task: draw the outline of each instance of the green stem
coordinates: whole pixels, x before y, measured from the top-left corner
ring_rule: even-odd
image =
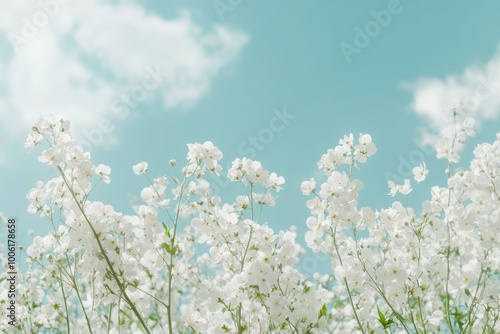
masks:
[[[73,286],[77,295],[77,297],[79,301],[86,320],[87,326],[89,330],[89,333],[93,333],[90,320],[83,304],[83,300],[82,300],[81,296],[77,287],[76,279],[74,277],[70,277],[72,281]]]
[[[447,320],[451,333],[454,334],[453,324],[451,320],[450,305],[449,284],[451,270],[450,266],[451,244],[451,240],[449,223],[447,223],[447,240],[448,242],[446,256],[446,264],[447,268],[446,279],[445,289],[446,293],[446,306]]]
[[[68,333],[71,333],[70,328],[69,317],[69,313],[67,303],[66,296],[64,288],[64,283],[62,279],[62,273],[60,270],[59,275],[60,273],[60,279],[61,287],[63,298],[66,314],[66,322]],[[90,331],[90,328],[89,329]]]
[[[344,277],[343,279],[349,296],[349,300],[354,314],[357,322],[359,326],[362,333],[365,334],[365,332],[362,325],[357,313],[352,296],[352,295],[347,279]],[[334,246],[336,252],[339,259],[340,265],[343,266],[343,262],[339,251],[336,239],[336,228],[332,231],[332,235],[334,243],[333,242]]]
[[[111,327],[111,319],[113,304],[110,304],[109,312],[108,317],[108,325],[107,330],[108,334],[109,334]]]
[[[147,334],[151,334],[145,322],[132,301],[131,300],[125,290],[125,288],[118,278],[118,276],[101,242],[98,234],[91,223],[76,196],[73,190],[65,176],[64,172],[59,165],[58,170],[70,192],[78,207],[83,216],[91,229],[93,235],[97,242],[100,250],[109,268],[113,278],[120,290],[123,295],[125,300],[142,325]]]
[[[172,279],[173,263],[175,252],[174,245],[175,247],[175,241],[178,223],[178,220],[180,215],[182,200],[187,179],[184,179],[179,196],[175,219],[173,222],[173,232],[171,236],[170,243],[170,259],[168,267],[168,298],[167,309],[168,321],[169,333],[173,334],[172,315]]]
[[[421,301],[420,297],[417,297],[418,307],[419,309],[420,319],[422,323],[422,327],[424,332],[424,334],[428,334],[427,333],[426,327],[424,323],[424,319],[421,305]]]

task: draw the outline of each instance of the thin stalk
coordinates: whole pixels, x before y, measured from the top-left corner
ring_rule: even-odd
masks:
[[[172,279],[173,263],[175,252],[174,250],[176,234],[177,231],[178,221],[180,215],[182,200],[187,179],[184,179],[180,192],[178,202],[175,218],[173,222],[173,232],[171,236],[170,243],[170,259],[168,267],[168,298],[167,309],[168,323],[169,333],[173,334],[172,317]]]
[[[100,240],[99,236],[87,216],[85,212],[77,198],[64,173],[60,166],[58,166],[59,173],[60,173],[73,198],[79,209],[89,226],[98,244],[100,250],[111,272],[113,278],[123,295],[125,300],[130,307],[133,312],[136,316],[146,332],[146,333],[151,334],[145,322],[132,301],[131,300],[125,290],[125,288],[118,278],[118,276]]]
[[[345,277],[343,278],[345,285],[346,283],[346,288],[349,296],[349,300],[354,314],[357,322],[359,326],[362,333],[365,334],[365,332],[362,325],[357,313],[353,300],[352,295],[347,279]],[[339,259],[340,265],[343,266],[343,262],[339,251],[336,239],[336,228],[332,231],[335,250]]]
[[[426,326],[425,326],[423,322],[424,322],[424,320],[422,310],[420,297],[417,297],[419,311],[420,315],[420,319],[422,322],[424,334],[427,334]]]
[[[449,285],[450,276],[451,272],[450,262],[451,248],[451,235],[450,230],[449,223],[446,224],[447,230],[447,241],[448,243],[446,253],[446,264],[447,268],[446,277],[445,289],[446,295],[446,307],[447,321],[451,332],[452,334],[456,333],[454,331],[453,324],[451,320],[450,304]]]
[[[87,326],[89,330],[89,333],[93,333],[90,320],[83,304],[83,301],[77,287],[77,284],[75,279],[72,275],[71,277],[72,283],[76,293],[84,314],[86,321]]]
[[[108,323],[107,330],[108,334],[109,334],[111,327],[111,319],[113,304],[110,304],[109,312],[108,317]]]
[[[62,279],[62,275],[61,271],[59,272],[60,276],[61,288],[63,297],[66,314],[66,322],[68,333],[72,332],[70,331],[69,314],[67,303],[66,296],[64,288],[64,283]]]

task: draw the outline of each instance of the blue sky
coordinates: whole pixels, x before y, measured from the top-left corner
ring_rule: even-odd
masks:
[[[378,148],[377,154],[354,175],[366,183],[359,202],[379,209],[390,204],[386,175],[406,176],[398,170],[413,158],[423,157],[431,171],[428,184],[418,184],[408,198],[412,204],[427,197],[431,185],[444,183],[444,164],[419,145],[423,138],[447,125],[444,108],[457,100],[468,103],[467,111],[478,120],[477,136],[464,150],[464,163],[470,158],[475,142],[491,141],[500,128],[500,86],[499,19],[500,3],[492,1],[478,2],[396,0],[384,1],[228,1],[136,1],[74,0],[64,4],[49,0],[38,2],[29,1],[4,1],[0,6],[0,166],[1,173],[0,212],[19,219],[22,239],[29,228],[44,234],[50,229],[49,223],[26,213],[26,194],[36,181],[53,177],[55,173],[36,161],[37,152],[30,154],[22,147],[31,123],[44,113],[62,114],[73,122],[77,137],[89,147],[90,137],[98,144],[91,146],[94,163],[112,166],[111,184],[99,186],[92,199],[112,203],[117,210],[129,212],[128,197],[139,194],[147,181],[133,175],[131,165],[144,160],[149,162],[151,176],[169,173],[168,162],[172,158],[183,161],[187,143],[211,140],[223,151],[225,168],[234,158],[250,153],[267,168],[285,177],[286,183],[275,208],[268,209],[264,217],[276,231],[295,224],[303,234],[308,211],[299,188],[301,181],[318,175],[316,163],[326,150],[335,146],[344,134],[370,133]],[[347,56],[340,46],[348,44],[357,51]],[[290,115],[286,122],[277,120],[278,115]]]

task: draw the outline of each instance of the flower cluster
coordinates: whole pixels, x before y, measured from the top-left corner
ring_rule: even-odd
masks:
[[[500,184],[500,133],[493,144],[481,144],[474,151],[475,158],[471,163],[469,171],[450,172],[450,165],[460,160],[459,151],[465,143],[465,137],[474,135],[473,120],[467,119],[461,124],[454,124],[444,130],[442,141],[436,145],[437,157],[448,159],[448,187],[431,187],[430,200],[423,202],[421,214],[397,201],[388,208],[375,211],[367,207],[358,208],[357,201],[359,188],[355,180],[351,180],[352,166],[355,154],[354,147],[344,155],[338,153],[346,150],[346,143],[352,142],[352,137],[344,137],[339,146],[325,154],[318,163],[328,177],[317,189],[314,178],[303,182],[301,188],[305,195],[316,196],[306,203],[312,214],[307,220],[306,243],[313,251],[330,254],[335,284],[324,284],[334,291],[333,307],[327,320],[331,328],[338,328],[339,332],[384,333],[472,333],[499,332],[500,275],[500,237],[500,197],[498,191]],[[390,195],[408,195],[412,190],[410,180],[406,179],[401,186],[389,181]],[[426,178],[428,171],[424,163],[413,168],[414,177],[418,184]],[[349,166],[348,171],[342,171],[343,164]]]
[[[53,222],[54,230],[44,237],[38,235],[26,252],[30,266],[18,287],[21,307],[18,313],[18,329],[28,332],[111,332],[115,331],[157,333],[195,332],[206,333],[248,332],[302,333],[320,328],[325,317],[319,310],[331,300],[331,293],[311,282],[295,268],[303,249],[296,242],[296,230],[276,232],[260,219],[264,207],[275,204],[275,193],[281,190],[285,178],[265,170],[258,161],[237,158],[228,172],[229,178],[239,184],[245,193],[225,203],[217,196],[213,196],[210,184],[203,178],[206,173],[218,174],[223,170],[219,164],[222,154],[211,142],[188,144],[187,164],[182,169],[182,177],[160,176],[150,180],[147,162],[141,162],[132,167],[134,174],[145,177],[149,184],[140,193],[141,202],[133,205],[134,215],[124,215],[105,203],[92,200],[92,191],[98,182],[111,183],[111,168],[101,164],[94,166],[90,160],[90,155],[75,144],[69,131],[69,122],[59,117],[42,117],[33,128],[25,145],[31,149],[46,144],[38,160],[57,169],[59,176],[47,182],[38,182],[28,195],[30,204],[27,210]],[[172,160],[169,165],[175,168],[176,162]]]
[[[199,172],[198,177],[200,177],[203,170],[208,170],[214,172],[218,175],[222,168],[217,162],[222,158],[222,154],[218,148],[214,146],[212,142],[208,141],[202,144],[196,143],[192,144],[188,144],[188,149],[189,151],[187,157],[189,165],[183,169],[183,173],[187,176],[189,176],[197,170]]]
[[[461,123],[457,123],[456,121],[452,124],[443,129],[441,133],[441,138],[440,142],[436,145],[437,157],[439,159],[446,159],[450,163],[457,163],[460,161],[460,157],[459,152],[463,147],[466,142],[466,136],[475,137],[475,132],[473,129],[475,122],[473,118],[467,118]]]
[[[354,138],[352,133],[348,136],[344,136],[344,138],[340,140],[338,145],[333,149],[329,149],[326,154],[323,155],[318,163],[318,167],[324,170],[327,175],[342,165],[350,165],[351,167],[355,167],[357,163],[365,163],[369,157],[376,153],[377,149],[375,144],[373,143],[370,134],[359,134],[358,145],[354,145]]]
[[[72,139],[69,122],[57,116],[41,117],[33,127],[25,144],[30,150],[45,145],[38,160],[57,170],[58,176],[46,182],[39,181],[28,194],[28,211],[52,222],[53,230],[45,236],[37,236],[26,250],[29,269],[23,272],[17,288],[18,295],[17,330],[32,333],[303,333],[499,333],[500,327],[500,133],[492,144],[477,145],[469,169],[451,173],[450,165],[460,160],[459,152],[467,136],[474,135],[473,121],[468,119],[445,130],[442,141],[437,146],[437,157],[448,159],[447,186],[431,186],[429,197],[418,211],[398,201],[383,210],[358,206],[358,196],[364,185],[352,173],[378,150],[369,134],[360,134],[356,145],[353,135],[344,136],[336,147],[327,151],[317,163],[324,174],[323,180],[309,179],[300,184],[303,194],[312,197],[306,204],[311,213],[306,222],[305,243],[312,251],[327,254],[331,260],[330,274],[306,276],[296,268],[306,250],[297,242],[297,227],[278,232],[263,217],[267,206],[273,206],[286,179],[265,169],[260,162],[245,158],[235,159],[226,175],[241,192],[227,199],[214,195],[206,174],[222,174],[220,150],[210,142],[190,144],[182,174],[176,170],[177,160],[169,160],[173,174],[150,178],[147,161],[132,166],[132,172],[148,181],[129,215],[118,212],[111,206],[93,199],[93,190],[98,183],[111,183],[111,168],[102,164],[94,165],[89,156]],[[409,196],[413,182],[408,179],[399,185],[389,182],[390,196]],[[429,173],[426,163],[413,167],[415,183],[423,182]],[[6,288],[6,273],[0,273],[0,288]],[[5,303],[0,300],[0,316],[5,317]],[[0,265],[7,262],[0,251]]]

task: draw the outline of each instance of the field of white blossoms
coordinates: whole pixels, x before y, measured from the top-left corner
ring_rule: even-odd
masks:
[[[265,169],[259,162],[244,158],[234,160],[230,169],[224,172],[219,162],[223,155],[212,142],[188,144],[187,163],[181,164],[171,159],[167,175],[155,177],[149,174],[147,161],[133,166],[133,171],[144,179],[145,186],[140,195],[143,204],[133,207],[135,215],[125,215],[94,198],[92,189],[110,181],[110,167],[96,163],[72,139],[69,121],[55,116],[42,117],[32,128],[24,146],[40,153],[39,161],[58,171],[58,177],[37,183],[29,192],[29,212],[42,216],[54,229],[48,235],[35,237],[32,245],[25,250],[29,268],[17,277],[15,328],[20,333],[435,333],[500,333],[500,132],[492,143],[478,144],[468,170],[453,171],[467,137],[474,136],[474,120],[455,117],[455,122],[443,131],[440,142],[436,145],[437,157],[448,162],[446,187],[432,186],[427,200],[418,208],[407,207],[404,200],[414,182],[422,182],[429,172],[424,164],[413,168],[414,179],[399,185],[389,182],[390,195],[402,199],[383,209],[358,206],[358,194],[362,187],[361,181],[353,179],[353,172],[378,150],[369,134],[345,136],[319,159],[318,166],[324,173],[323,179],[303,181],[301,188],[311,215],[305,223],[309,229],[305,236],[308,248],[331,256],[332,275],[304,275],[296,267],[305,249],[296,242],[297,230],[275,231],[261,221],[262,208],[275,205],[276,194],[285,182],[284,178]],[[208,173],[227,173],[229,179],[240,184],[241,194],[234,198],[214,196],[207,178]],[[0,277],[1,291],[8,291],[10,283],[6,271]],[[2,298],[0,315],[3,320],[10,318],[7,302]],[[8,266],[4,244],[0,257],[3,268]],[[14,326],[2,321],[0,328],[2,332]]]

